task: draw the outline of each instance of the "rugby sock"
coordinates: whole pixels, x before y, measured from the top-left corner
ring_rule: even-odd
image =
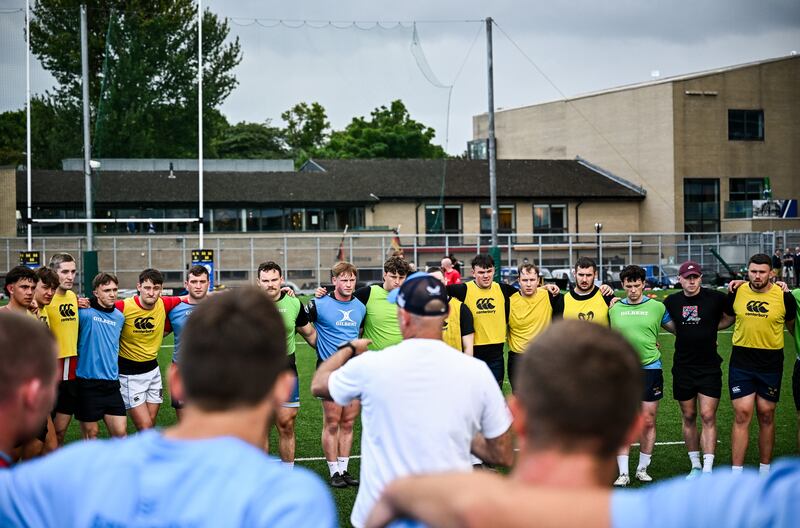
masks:
[[[770,473],[770,464],[766,464],[760,463],[759,466],[759,475],[764,476]]]
[[[619,472],[620,475],[627,475],[629,472],[629,455],[618,455],[617,460]]]
[[[652,456],[651,454],[647,454],[643,453],[640,452],[638,465],[637,470],[642,469],[647,469],[647,468],[650,464]]]
[[[281,464],[290,469],[293,469],[294,465],[294,464],[293,460],[292,462],[281,462],[283,463]]]
[[[714,454],[703,454],[703,473],[710,473],[712,472],[715,456]]]
[[[691,464],[692,469],[698,468],[697,469],[701,468],[700,457],[700,452],[698,451],[689,451],[688,454]]]
[[[340,473],[345,473],[348,469],[348,467],[349,457],[338,457],[338,465]]]
[[[329,472],[331,477],[336,473],[339,471],[338,462],[336,461],[330,462],[332,461],[327,461],[327,464],[329,468]]]
[[[731,472],[735,474],[736,473],[742,473],[743,471],[743,466],[731,466]]]

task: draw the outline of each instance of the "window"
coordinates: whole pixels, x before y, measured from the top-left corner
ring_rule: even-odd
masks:
[[[719,232],[720,222],[719,179],[684,179],[684,229],[686,233],[707,232]]]
[[[234,232],[239,231],[239,216],[240,212],[238,209],[230,208],[216,208],[211,210],[212,219],[213,221],[211,231],[214,232]]]
[[[475,140],[468,141],[467,145],[467,149],[468,159],[473,160],[488,160],[488,139],[477,139]]]
[[[462,225],[461,220],[461,206],[457,205],[425,205],[425,224],[426,234],[460,234]],[[427,237],[428,244],[439,245],[444,244],[444,237]],[[460,240],[450,236],[448,239],[451,245],[459,244]]]
[[[764,141],[764,115],[763,110],[746,110],[728,109],[729,135],[729,140],[739,140]]]
[[[513,233],[515,229],[515,207],[512,205],[498,205],[498,233]],[[481,233],[491,233],[491,205],[480,205],[480,229]]]
[[[741,201],[760,200],[765,199],[764,193],[765,187],[765,180],[762,178],[731,178],[729,181],[729,201]]]
[[[534,233],[564,233],[568,232],[567,215],[567,208],[566,204],[534,204],[533,208],[534,222]]]

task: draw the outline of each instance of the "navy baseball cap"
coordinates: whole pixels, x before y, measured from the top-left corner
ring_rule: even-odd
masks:
[[[401,286],[388,294],[388,301],[396,304],[410,313],[422,316],[437,316],[446,315],[449,310],[448,298],[445,286],[442,282],[424,272],[417,272],[408,276]],[[431,301],[441,301],[435,304]]]

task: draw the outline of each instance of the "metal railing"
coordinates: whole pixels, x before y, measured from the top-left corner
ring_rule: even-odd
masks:
[[[499,235],[501,267],[515,267],[525,260],[548,269],[572,268],[578,257],[592,257],[599,265],[600,277],[604,277],[628,264],[678,264],[687,259],[695,260],[705,268],[724,273],[724,267],[712,254],[712,249],[734,268],[742,267],[751,255],[760,252],[772,254],[774,249],[800,246],[800,230],[759,233],[598,233],[560,234],[516,233]],[[393,233],[356,232],[342,238],[341,233],[319,234],[212,234],[205,237],[205,249],[215,250],[215,269],[217,284],[238,284],[254,281],[253,272],[262,261],[274,260],[284,268],[286,278],[306,290],[328,280],[330,267],[334,264],[342,242],[345,258],[359,267],[359,281],[381,280],[383,261],[393,253]],[[198,249],[198,237],[189,235],[125,235],[119,236],[96,236],[94,242],[100,269],[119,275],[121,288],[134,288],[138,274],[143,268],[154,267],[166,273],[167,286],[180,286],[183,275],[191,264],[191,249]],[[438,264],[443,256],[453,254],[468,268],[469,260],[477,253],[488,251],[484,234],[422,235],[400,234],[403,255],[420,268]],[[34,239],[32,250],[39,251],[44,264],[53,253],[66,252],[73,254],[82,270],[82,252],[86,249],[84,237],[43,237]],[[7,270],[19,263],[19,252],[27,250],[25,238],[0,238],[0,270]]]

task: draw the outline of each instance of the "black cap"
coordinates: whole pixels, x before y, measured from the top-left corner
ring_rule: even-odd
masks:
[[[448,297],[444,284],[434,277],[425,274],[413,275],[403,282],[397,294],[389,296],[389,300],[410,313],[421,316],[439,316],[447,314],[449,310]]]

